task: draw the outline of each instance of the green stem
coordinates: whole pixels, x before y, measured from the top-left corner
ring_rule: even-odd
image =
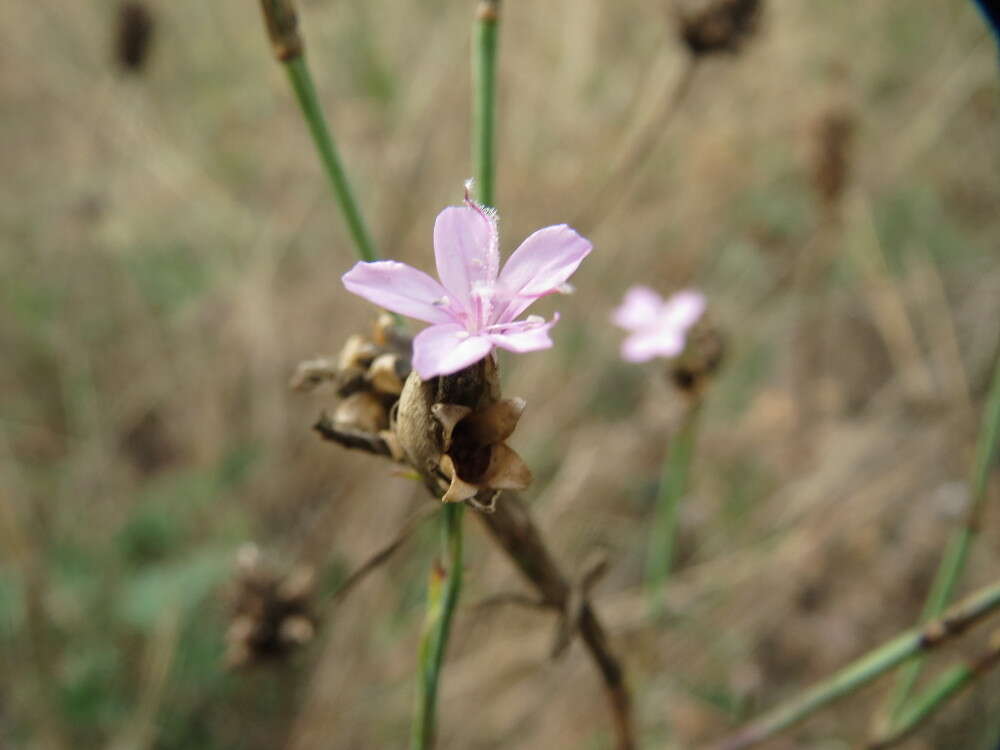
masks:
[[[473,54],[473,130],[472,135],[473,161],[477,184],[477,193],[480,203],[485,206],[495,206],[494,185],[494,152],[497,34],[499,6],[499,0],[480,0],[474,31]]]
[[[370,234],[361,214],[318,100],[314,84],[303,53],[283,62],[302,112],[306,121],[337,201],[346,221],[358,255],[363,261],[375,261],[378,256]]]
[[[692,401],[679,429],[669,443],[663,465],[658,492],[655,518],[650,537],[647,564],[647,585],[650,592],[654,615],[658,616],[664,613],[666,583],[671,571],[675,555],[675,549],[680,503],[688,487],[688,481],[696,437],[700,403]]]
[[[829,678],[752,722],[716,746],[717,750],[742,750],[760,743],[798,722],[834,701],[853,692],[885,672],[913,657],[938,646],[967,629],[1000,606],[1000,583],[995,583],[972,595],[950,609],[944,617],[921,627],[912,628],[852,663]]]
[[[412,750],[427,750],[433,747],[435,738],[438,683],[449,636],[451,622],[460,594],[462,582],[462,561],[463,557],[462,528],[463,504],[449,504],[444,505],[444,551],[447,561],[445,569],[436,563],[429,576],[427,610],[419,652],[420,672],[416,715],[412,726],[411,743]]]
[[[880,737],[868,746],[868,750],[880,750],[898,743],[914,732],[921,723],[929,718],[949,700],[997,664],[1000,659],[1000,645],[995,634],[991,648],[974,661],[953,667],[939,676],[926,690],[907,703],[889,732]]]
[[[431,573],[428,590],[428,606],[420,650],[421,677],[418,689],[418,705],[411,736],[411,747],[415,750],[427,750],[433,746],[435,733],[437,689],[452,618],[460,594],[462,575],[462,504],[447,504],[444,509],[445,535],[444,542],[448,568],[437,566]],[[496,35],[498,0],[491,2],[484,0],[479,5],[474,36],[473,83],[474,93],[473,128],[473,156],[480,204],[494,206],[494,149],[493,142],[494,116]]]
[[[963,524],[953,532],[947,544],[922,612],[920,622],[926,622],[938,616],[948,604],[966,563],[971,546],[978,532],[979,519],[986,496],[990,471],[995,462],[1000,441],[1000,357],[998,357],[977,443],[976,456],[972,472],[970,504]],[[891,722],[898,722],[904,714],[909,696],[920,674],[923,664],[923,659],[916,659],[901,670],[890,697],[889,716]]]

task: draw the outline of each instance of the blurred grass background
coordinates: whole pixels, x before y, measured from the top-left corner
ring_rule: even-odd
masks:
[[[594,595],[629,674],[643,740],[650,746],[692,747],[853,658],[916,620],[945,538],[961,513],[982,395],[1000,340],[1000,120],[996,52],[968,1],[890,0],[879,3],[768,2],[759,32],[739,53],[705,59],[651,154],[592,213],[579,214],[659,115],[686,62],[667,4],[556,0],[505,4],[501,32],[497,194],[505,253],[536,227],[570,220],[597,248],[576,276],[577,294],[541,305],[562,312],[552,353],[504,359],[506,391],[530,404],[514,441],[537,475],[528,497],[559,560],[571,571],[595,548],[607,550],[613,567]],[[322,598],[425,502],[421,489],[379,461],[322,444],[308,428],[325,401],[290,394],[286,383],[298,360],[338,350],[346,336],[369,325],[373,311],[339,285],[354,256],[280,67],[272,60],[255,2],[147,3],[155,22],[149,64],[127,74],[113,60],[117,2],[41,0],[0,5],[0,139],[4,177],[0,184],[0,508],[0,747],[307,748],[400,747],[407,737],[425,575],[437,538],[430,527],[334,610]],[[309,60],[364,209],[383,254],[429,270],[431,222],[470,176],[468,40],[473,3],[310,0],[301,7]],[[467,584],[441,689],[441,748],[603,748],[611,741],[599,680],[579,647],[554,664],[546,659],[553,623],[546,613],[472,606],[479,599],[523,585],[471,518]],[[608,312],[635,281],[666,291],[692,284],[705,290],[729,342],[726,366],[710,390],[668,603],[678,614],[665,624],[650,622],[640,584],[660,458],[682,407],[658,368],[621,364]],[[308,563],[319,571],[320,638],[288,660],[232,673],[224,668],[225,590],[238,546],[250,539],[283,564]],[[904,747],[987,748],[996,741],[999,679],[991,675]],[[826,221],[813,178],[818,125],[833,114],[851,122],[848,181],[837,221]],[[859,742],[886,680],[770,746],[842,748]],[[996,578],[1000,514],[990,506],[962,589]]]

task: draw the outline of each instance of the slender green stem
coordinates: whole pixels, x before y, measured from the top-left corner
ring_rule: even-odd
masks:
[[[963,524],[953,532],[947,544],[922,612],[921,622],[926,622],[938,616],[948,604],[966,563],[971,546],[978,532],[979,519],[986,496],[990,471],[995,462],[1000,441],[1000,357],[998,357],[977,443],[976,456],[972,472],[970,504]],[[909,696],[920,674],[923,664],[923,659],[915,659],[900,672],[890,697],[888,716],[891,722],[899,721],[904,714]]]
[[[499,0],[480,0],[474,30],[473,53],[473,162],[477,183],[477,192],[480,203],[485,206],[495,206],[494,183],[494,150],[497,36],[499,15]]]
[[[318,100],[314,84],[303,54],[283,62],[334,193],[348,226],[358,256],[365,261],[375,261],[378,256],[371,236],[361,214]]]
[[[447,568],[436,567],[431,574],[428,590],[428,606],[420,652],[421,677],[418,690],[418,708],[412,729],[411,742],[412,750],[426,750],[433,747],[435,733],[437,689],[453,616],[460,595],[462,578],[462,519],[464,504],[446,504],[444,510],[444,543]],[[494,156],[493,135],[494,115],[496,35],[498,0],[491,2],[484,0],[479,5],[474,35],[473,82],[474,93],[473,128],[473,155],[480,204],[494,206]]]
[[[325,119],[305,57],[303,41],[298,28],[298,17],[293,0],[260,0],[260,5],[275,57],[285,68],[334,193],[346,221],[358,256],[365,261],[375,261],[378,255],[351,188],[329,128]]]
[[[953,607],[942,618],[920,627],[912,628],[857,660],[832,676],[750,723],[716,746],[716,750],[742,750],[764,741],[838,699],[851,693],[887,671],[913,657],[936,647],[963,632],[977,622],[1000,607],[1000,582],[980,590]]]
[[[664,612],[666,584],[674,561],[680,502],[686,492],[696,437],[698,420],[701,409],[700,402],[694,401],[689,406],[683,422],[669,443],[664,460],[658,492],[655,517],[649,541],[649,549],[647,561],[647,585],[650,592],[654,615],[660,615]]]
[[[434,746],[436,723],[436,710],[439,679],[448,640],[452,618],[459,598],[462,582],[462,562],[463,556],[462,527],[463,505],[449,503],[444,506],[444,547],[447,568],[436,563],[429,576],[427,610],[419,652],[420,672],[416,713],[412,727],[411,746],[414,750],[427,750]]]
[[[922,722],[929,718],[949,700],[992,668],[1000,661],[1000,639],[994,634],[989,649],[974,660],[953,667],[942,674],[923,692],[907,703],[892,728],[869,745],[867,750],[882,750],[898,743],[914,732]]]

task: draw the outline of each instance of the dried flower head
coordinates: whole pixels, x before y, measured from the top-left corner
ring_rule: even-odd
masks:
[[[854,119],[845,108],[832,108],[824,112],[817,120],[813,134],[812,176],[814,185],[823,204],[829,206],[836,204],[843,194],[850,173],[850,152],[855,126]]]
[[[565,290],[567,281],[593,246],[565,224],[547,227],[529,235],[500,271],[497,215],[467,198],[464,206],[448,207],[438,215],[432,235],[439,281],[412,267],[396,261],[360,262],[342,277],[344,285],[350,291],[386,309],[433,324],[416,335],[413,344],[413,367],[422,379],[456,373],[487,357],[496,346],[519,353],[549,348],[552,344],[548,331],[558,319],[558,315],[548,322],[536,315],[518,321],[518,317],[538,298]]]
[[[291,387],[298,391],[315,391],[331,387],[340,398],[332,420],[337,427],[375,433],[388,429],[391,410],[402,392],[403,384],[411,369],[409,359],[410,339],[398,331],[390,315],[379,316],[371,334],[356,334],[349,337],[338,356],[325,356],[305,361],[299,364],[290,382]]]
[[[140,72],[148,58],[155,26],[154,19],[151,12],[144,3],[132,0],[120,4],[115,35],[115,56],[120,66],[125,70],[131,72]]]
[[[674,6],[681,36],[691,53],[696,56],[724,52],[736,52],[747,38],[753,34],[757,27],[763,2],[759,0],[676,0]]]
[[[500,489],[525,489],[531,482],[531,473],[524,461],[506,442],[516,427],[525,406],[523,399],[501,399],[495,360],[490,356],[455,374],[425,381],[414,372],[409,376],[401,396],[393,431],[405,460],[419,472],[429,490],[445,502],[468,502],[482,510],[491,511]]]
[[[649,287],[635,286],[628,290],[622,303],[613,313],[612,322],[630,332],[621,347],[621,356],[629,362],[644,362],[656,357],[675,357],[685,350],[687,332],[703,314],[706,304],[704,296],[698,292],[690,290],[681,291],[665,300]]]
[[[231,619],[226,634],[226,661],[232,667],[244,666],[266,660],[283,657],[295,649],[309,643],[316,634],[317,619],[312,611],[310,600],[314,590],[315,578],[313,569],[300,565],[283,575],[264,562],[256,545],[246,545],[238,552],[236,577],[231,593]]]
[[[708,316],[702,316],[688,331],[684,351],[670,363],[670,377],[676,387],[689,396],[700,397],[713,376],[722,363],[725,352],[725,343],[721,332]]]

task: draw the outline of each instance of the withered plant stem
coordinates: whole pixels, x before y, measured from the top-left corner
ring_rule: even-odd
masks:
[[[392,457],[392,452],[388,444],[377,434],[336,424],[326,413],[322,413],[312,428],[325,440],[339,444],[346,448],[365,451],[377,455]]]
[[[546,546],[523,501],[515,493],[505,492],[496,504],[495,512],[491,514],[475,513],[476,517],[485,525],[497,543],[540,595],[539,602],[531,602],[552,609],[562,614],[567,611],[571,593],[571,586]],[[615,725],[617,750],[629,750],[635,747],[630,698],[622,666],[612,651],[598,616],[589,602],[583,602],[576,629],[601,674]],[[348,440],[326,419],[321,418],[315,429],[325,438],[348,448],[390,457],[390,450],[376,434],[352,433]]]
[[[978,533],[982,511],[987,494],[988,482],[1000,448],[1000,354],[997,355],[976,448],[976,455],[971,474],[970,502],[961,525],[954,530],[948,541],[921,615],[921,622],[926,622],[938,616],[948,604],[964,569],[970,549]],[[924,660],[917,658],[901,670],[890,698],[888,721],[889,727],[901,721],[907,712],[908,700],[922,669]]]
[[[437,510],[432,506],[424,506],[408,519],[390,542],[384,545],[366,560],[347,577],[333,595],[332,601],[337,604],[348,595],[354,588],[358,584],[372,572],[389,560],[396,551],[405,543],[416,528]]]
[[[620,153],[613,164],[610,171],[574,222],[574,226],[590,230],[598,226],[629,194],[636,181],[660,145],[676,115],[692,90],[699,58],[688,55],[677,80],[664,94],[660,107],[628,148]]]
[[[928,624],[908,630],[876,649],[863,656],[825,680],[755,720],[714,746],[714,750],[742,750],[759,744],[797,723],[836,700],[853,692],[887,671],[916,656],[927,652],[949,641],[1000,608],[1000,581],[974,593],[952,608],[940,618]]]
[[[540,595],[545,604],[561,613],[567,613],[572,587],[555,562],[522,500],[513,492],[505,492],[498,500],[495,513],[489,514],[476,513],[477,517]],[[580,608],[577,632],[599,670],[603,679],[616,730],[616,749],[629,750],[635,747],[630,695],[625,681],[623,668],[609,646],[607,637],[595,610],[588,601]]]

